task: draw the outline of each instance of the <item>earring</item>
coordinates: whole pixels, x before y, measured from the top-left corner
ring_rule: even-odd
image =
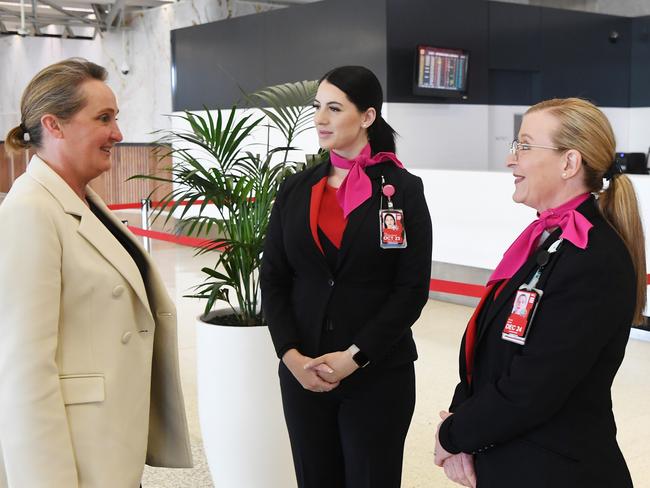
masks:
[[[567,177],[567,173],[565,172],[563,172],[562,175],[563,178],[566,178]]]

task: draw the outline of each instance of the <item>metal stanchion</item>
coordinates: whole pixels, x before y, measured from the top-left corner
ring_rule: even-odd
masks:
[[[149,229],[149,216],[151,208],[151,201],[148,199],[141,199],[141,226],[143,230],[148,231]],[[143,235],[143,245],[145,249],[148,253],[151,253],[151,242],[149,237]]]

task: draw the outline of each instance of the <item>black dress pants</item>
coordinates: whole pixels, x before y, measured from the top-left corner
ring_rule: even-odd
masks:
[[[327,393],[315,393],[304,389],[282,362],[279,371],[285,419],[288,427],[297,479],[299,488],[400,488],[404,443],[415,407],[415,376],[413,363],[383,369],[367,368],[357,370],[332,391]]]

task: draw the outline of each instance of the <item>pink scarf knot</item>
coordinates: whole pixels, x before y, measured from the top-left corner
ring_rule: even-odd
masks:
[[[511,278],[527,260],[536,248],[539,239],[545,230],[556,227],[560,227],[562,232],[560,237],[567,240],[581,249],[585,249],[588,242],[588,232],[593,226],[583,215],[575,210],[578,206],[589,198],[590,194],[586,193],[579,196],[558,207],[546,210],[522,232],[505,253],[501,261],[488,280],[488,285],[500,280]]]
[[[361,151],[359,155],[350,160],[338,155],[334,151],[330,151],[330,159],[333,166],[344,169],[349,169],[349,172],[343,181],[337,192],[337,199],[343,211],[345,219],[355,209],[368,199],[371,195],[372,191],[372,187],[370,179],[365,172],[365,168],[379,163],[388,160],[392,161],[397,167],[404,168],[403,164],[400,162],[395,154],[391,152],[380,152],[371,157],[371,149],[368,143]]]

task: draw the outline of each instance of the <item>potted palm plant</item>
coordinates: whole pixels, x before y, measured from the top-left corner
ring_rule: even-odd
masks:
[[[319,160],[319,156],[310,157],[308,161],[296,161],[296,138],[313,127],[311,105],[318,85],[313,80],[270,87],[245,97],[257,110],[242,110],[236,106],[231,109],[200,113],[187,112],[177,118],[184,127],[162,132],[157,149],[164,154],[173,156],[173,164],[166,175],[141,175],[137,177],[171,182],[173,190],[163,198],[158,212],[168,208],[167,220],[173,215],[178,218],[177,231],[186,235],[201,236],[212,235],[210,244],[196,253],[215,253],[215,266],[202,268],[206,280],[196,286],[191,296],[205,300],[205,307],[197,325],[197,383],[200,421],[206,456],[215,485],[228,487],[295,486],[288,436],[283,419],[277,375],[278,362],[261,314],[259,273],[263,244],[273,202],[281,181],[285,176]]]

